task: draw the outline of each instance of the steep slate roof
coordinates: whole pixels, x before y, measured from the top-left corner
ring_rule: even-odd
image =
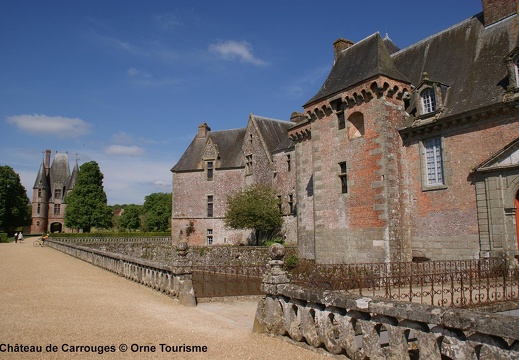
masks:
[[[68,155],[66,154],[59,153],[54,155],[54,159],[51,166],[49,174],[51,187],[54,187],[55,183],[60,183],[64,186],[66,186],[70,177],[70,171],[68,159]]]
[[[293,123],[254,115],[250,115],[253,117],[256,124],[269,153],[271,154],[277,150],[285,149],[289,148],[293,145],[292,141],[288,138],[288,129],[294,125]]]
[[[483,21],[483,12],[475,16],[399,51],[393,53],[395,47],[389,38],[381,39],[378,33],[370,36],[340,53],[320,91],[306,103],[305,107],[349,88],[378,75],[384,75],[394,79],[404,81],[416,86],[422,81],[423,73],[427,71],[429,80],[448,86],[447,96],[443,105],[447,110],[439,117],[446,117],[488,106],[502,101],[503,94],[508,85],[508,73],[504,59],[519,43],[518,26],[519,18],[517,14],[506,18],[485,28]],[[407,124],[412,124],[413,117],[409,117]]]
[[[326,80],[318,93],[307,102],[304,107],[313,103],[319,101],[374,77],[383,75],[396,80],[400,80],[406,82],[410,82],[397,68],[393,62],[385,43],[389,44],[393,52],[395,48],[390,40],[383,40],[378,32],[344,50],[339,54]]]
[[[418,85],[422,79],[423,72],[427,72],[430,80],[450,86],[444,106],[448,109],[443,117],[457,114],[493,104],[502,101],[503,93],[508,84],[508,75],[506,66],[503,60],[518,44],[517,15],[511,16],[485,28],[483,24],[483,14],[481,13],[450,28],[417,43],[392,55],[395,64],[411,81],[414,86]]]
[[[228,168],[244,166],[242,153],[242,145],[246,129],[244,128],[237,129],[208,132],[206,137],[200,137],[196,136],[177,163],[171,170],[173,172],[192,171],[201,169],[201,162],[205,148],[209,139],[216,145],[221,156],[219,168]]]

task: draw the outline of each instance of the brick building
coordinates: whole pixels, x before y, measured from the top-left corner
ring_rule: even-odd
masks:
[[[483,1],[484,12],[400,51],[389,38],[374,34],[356,43],[341,39],[335,43],[335,61],[328,77],[319,92],[303,106],[307,118],[288,131],[295,144],[297,166],[298,238],[301,254],[322,263],[394,261],[415,258],[444,259],[464,259],[517,254],[517,230],[515,226],[518,209],[519,167],[517,159],[519,127],[517,64],[519,59],[517,1]],[[313,192],[304,191],[311,182]]]
[[[252,231],[226,229],[223,220],[226,208],[226,202],[229,194],[248,185],[259,183],[269,184],[277,189],[285,219],[283,232],[287,237],[287,241],[295,243],[295,188],[295,171],[291,165],[293,154],[293,145],[287,135],[287,131],[293,123],[258,116],[250,114],[246,128],[217,131],[212,131],[206,123],[199,126],[197,135],[178,162],[172,169],[173,177],[172,236],[174,242],[187,239],[192,244],[202,245],[223,244],[241,244],[254,243]]]
[[[65,197],[72,189],[76,183],[79,170],[77,161],[71,174],[69,163],[68,154],[64,153],[56,153],[51,164],[51,150],[46,150],[45,154],[45,158],[40,166],[33,188],[31,226],[31,233],[36,234],[48,232],[59,232],[68,231],[65,227],[64,220],[66,205],[64,202]]]
[[[226,193],[252,181],[267,181],[283,191],[283,199],[290,195],[297,218],[292,223],[301,256],[323,263],[379,262],[418,259],[468,259],[492,256],[513,257],[518,254],[519,212],[519,20],[517,0],[483,0],[483,12],[404,49],[399,49],[389,38],[374,34],[356,43],[341,38],[334,43],[335,61],[321,89],[304,106],[304,115],[294,119],[286,134],[293,143],[278,154],[273,148],[250,147],[248,141],[256,144],[253,115],[246,129],[234,130],[241,152],[234,152],[235,162],[232,168],[225,168],[226,181],[211,183],[223,185],[217,189],[207,188],[207,163],[203,150],[198,150],[195,163],[184,169],[184,157],[194,154],[194,142],[173,170],[173,222],[179,224],[172,232],[178,235],[193,211],[202,220],[202,211],[209,202],[204,196],[217,193],[219,199],[213,198],[215,214],[223,215]],[[249,165],[258,166],[258,176],[246,178]],[[291,172],[280,172],[286,161],[290,161]],[[219,156],[226,157],[226,150],[218,145]],[[254,163],[256,158],[265,160],[263,165]],[[207,147],[211,143],[207,137],[202,143]],[[181,198],[199,193],[188,201]]]

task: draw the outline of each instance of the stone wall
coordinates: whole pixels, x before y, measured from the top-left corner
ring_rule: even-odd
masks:
[[[156,237],[152,238],[75,238],[67,240],[89,248],[132,257],[138,259],[146,260],[165,265],[178,258],[175,245],[171,245],[171,238],[167,237]],[[195,265],[212,265],[216,266],[221,265],[263,265],[267,263],[269,259],[269,248],[264,246],[253,247],[245,246],[190,246],[187,251],[187,258]],[[287,256],[297,256],[297,247],[285,247]]]

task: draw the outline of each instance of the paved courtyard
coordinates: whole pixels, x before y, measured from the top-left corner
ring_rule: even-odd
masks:
[[[170,359],[330,359],[327,356],[299,347],[280,339],[251,332],[257,301],[244,301],[225,303],[203,303],[195,308],[184,307],[165,295],[49,248],[33,247],[30,238],[21,243],[0,244],[0,359],[66,359],[70,358],[115,359],[155,358]],[[37,353],[19,352],[33,349]]]

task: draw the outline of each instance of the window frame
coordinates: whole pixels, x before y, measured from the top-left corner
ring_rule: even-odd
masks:
[[[344,161],[338,163],[339,167],[338,177],[339,177],[341,185],[341,194],[346,194],[348,193],[347,174],[347,163],[348,162]]]
[[[213,181],[214,177],[214,161],[206,161],[206,177],[207,181]]]
[[[214,216],[214,195],[207,195],[207,217],[209,218],[213,218]]]
[[[421,91],[420,94],[421,103],[422,109],[422,115],[425,115],[435,113],[437,110],[437,101],[435,91],[436,90],[432,87],[427,87]]]
[[[207,245],[213,245],[214,240],[213,235],[213,229],[207,229],[207,233],[206,237]]]
[[[420,158],[422,178],[422,191],[447,189],[447,184],[446,169],[448,165],[445,158],[445,149],[444,138],[440,136],[424,139],[420,141]],[[432,155],[433,159],[431,162],[431,156]],[[434,181],[430,181],[432,177]]]

